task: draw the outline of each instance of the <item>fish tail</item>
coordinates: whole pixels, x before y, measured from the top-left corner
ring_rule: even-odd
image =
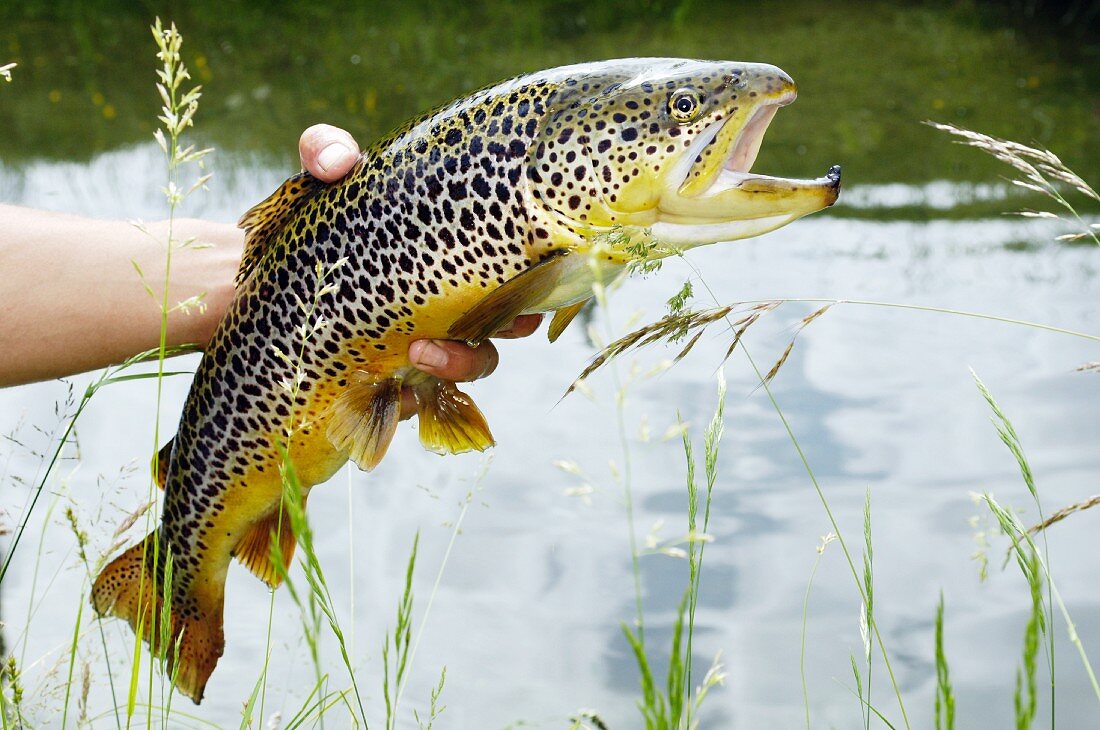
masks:
[[[97,577],[92,588],[92,603],[98,615],[122,618],[147,642],[155,655],[167,657],[169,674],[178,690],[198,704],[201,700],[207,681],[223,651],[224,643],[222,617],[224,586],[216,580],[214,589],[192,590],[180,597],[165,591],[165,576],[172,572],[164,555],[158,551],[158,534],[155,530],[142,541],[128,549],[104,568]],[[163,611],[167,599],[170,610]]]

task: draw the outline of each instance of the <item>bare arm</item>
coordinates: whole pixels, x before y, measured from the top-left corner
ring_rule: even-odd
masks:
[[[161,328],[160,302],[150,297],[132,264],[138,263],[148,284],[159,297],[163,291],[167,223],[148,224],[149,234],[126,222],[94,220],[0,204],[0,387],[54,378],[118,363],[134,354],[158,347]],[[167,344],[196,343],[205,347],[233,297],[233,284],[243,245],[243,233],[231,225],[186,219],[176,221],[172,236],[177,240],[195,239],[210,246],[178,248],[173,251],[168,306],[202,294],[206,310],[173,311],[168,317]],[[490,374],[497,364],[497,352],[490,342],[473,349],[452,341],[416,341],[410,347],[410,361],[425,372],[453,381],[473,380]],[[359,152],[348,132],[318,124],[301,135],[300,151],[304,167],[319,178],[332,182],[347,173]],[[526,337],[538,327],[539,315],[519,317],[500,337]],[[402,402],[404,416],[414,411],[411,395]]]
[[[0,205],[0,340],[0,387],[71,374],[117,363],[134,354],[159,346],[161,319],[159,302],[148,295],[132,263],[139,264],[150,287],[159,295],[163,290],[167,227],[165,223],[149,224],[149,234],[124,221],[103,221]],[[204,295],[205,313],[176,311],[168,315],[168,345],[207,342],[233,296],[233,279],[243,243],[242,234],[231,226],[195,220],[177,220],[174,235],[177,240],[194,236],[210,248],[177,248],[173,253],[169,307],[193,296]]]

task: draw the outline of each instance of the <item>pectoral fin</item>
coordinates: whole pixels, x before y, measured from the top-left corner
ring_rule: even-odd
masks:
[[[494,444],[494,440],[483,415],[467,394],[463,393],[451,382],[432,378],[414,389],[418,407],[419,433],[422,445],[430,451],[441,454],[466,452],[472,450],[483,451]]]
[[[552,320],[548,330],[548,339],[551,343],[556,341],[572,321],[591,299],[586,299],[579,302],[557,310]]]
[[[362,470],[369,471],[376,467],[385,454],[396,430],[399,418],[401,379],[394,377],[379,379],[361,373],[361,379],[351,384],[346,391],[336,398],[329,411],[329,421],[326,434],[335,449],[346,453]]]
[[[494,290],[456,321],[448,330],[448,336],[475,346],[504,327],[521,314],[531,311],[545,301],[577,261],[567,250],[561,250],[509,280]]]

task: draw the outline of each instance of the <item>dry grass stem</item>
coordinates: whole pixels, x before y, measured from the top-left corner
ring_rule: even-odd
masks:
[[[1047,196],[1056,202],[1070,214],[1070,219],[1045,211],[1020,210],[1017,214],[1025,217],[1058,219],[1076,227],[1076,231],[1057,236],[1056,240],[1068,242],[1088,239],[1100,246],[1100,224],[1087,224],[1062,194],[1062,189],[1068,187],[1096,202],[1100,202],[1100,193],[1070,168],[1053,152],[1012,141],[1001,139],[948,124],[925,122],[931,126],[961,138],[961,143],[983,151],[1016,170],[1019,175],[1009,180],[1012,184],[1024,189]]]
[[[1027,529],[1028,534],[1037,534],[1054,524],[1077,512],[1080,512],[1100,504],[1100,495],[1094,495],[1086,499],[1067,506],[1056,511],[1051,516]]]
[[[111,538],[117,538],[121,536],[131,528],[155,503],[155,501],[147,501],[131,513],[122,521],[114,532]]]
[[[667,315],[661,319],[630,332],[602,349],[567,390],[566,395],[572,392],[589,376],[612,359],[625,353],[657,342],[676,343],[688,338],[686,343],[671,362],[679,362],[693,349],[709,326],[719,321],[725,321],[732,329],[734,336],[723,358],[723,363],[733,354],[746,331],[764,315],[776,309],[783,301],[775,300],[748,305],[742,302],[705,310],[689,310]],[[771,382],[788,359],[802,330],[840,301],[831,301],[800,320],[797,329],[781,355],[764,378],[765,383]],[[742,316],[730,321],[729,316],[736,312]]]
[[[706,328],[718,321],[724,320],[744,305],[739,302],[726,306],[704,310],[690,310],[677,314],[671,314],[633,331],[609,344],[601,350],[567,390],[566,395],[578,388],[581,382],[609,361],[631,350],[638,349],[657,342],[677,342],[689,338],[672,362],[677,362],[684,358],[696,345]],[[780,301],[770,301],[752,305],[742,312],[743,316],[729,323],[735,328],[734,339],[726,353],[726,359],[733,352],[745,331],[763,315],[779,306]]]

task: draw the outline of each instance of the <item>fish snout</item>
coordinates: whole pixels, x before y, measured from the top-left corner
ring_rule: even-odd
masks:
[[[747,90],[751,96],[761,97],[778,106],[784,106],[794,101],[797,95],[797,87],[791,76],[778,67],[768,64],[758,64],[753,67],[745,80],[747,84]]]

